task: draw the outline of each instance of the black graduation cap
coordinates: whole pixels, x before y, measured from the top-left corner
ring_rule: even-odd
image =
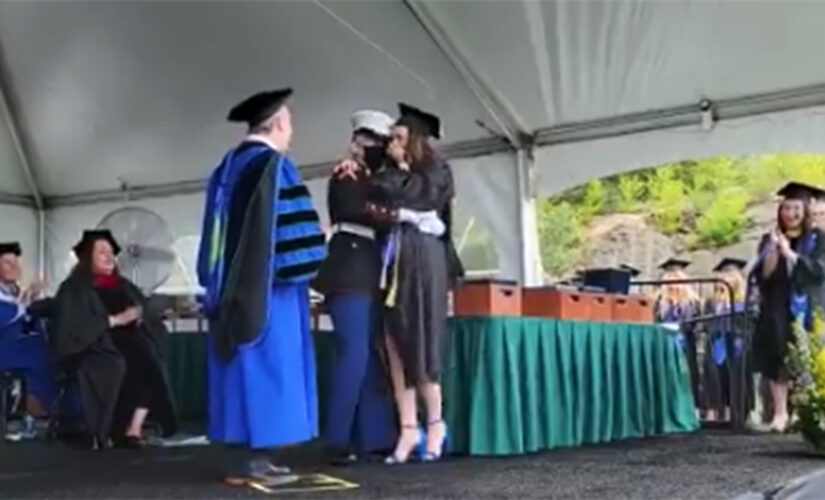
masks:
[[[398,124],[407,126],[435,139],[441,139],[443,135],[442,131],[440,118],[432,114],[423,111],[419,109],[403,103],[399,103],[399,112],[401,117],[398,122]]]
[[[11,253],[19,257],[22,253],[22,250],[18,242],[5,242],[0,244],[0,255],[3,255]]]
[[[228,115],[227,120],[231,122],[242,123],[247,123],[250,128],[254,128],[267,120],[280,109],[293,92],[292,88],[285,88],[276,90],[260,92],[253,95],[234,106],[230,111]]]
[[[631,266],[627,264],[619,264],[619,269],[628,273],[629,273],[631,277],[635,277],[641,274],[641,271],[632,266]]]
[[[778,190],[776,194],[786,199],[809,200],[813,198],[821,198],[825,197],[825,190],[816,186],[799,182],[793,181],[788,183]]]
[[[725,270],[726,268],[733,267],[739,270],[743,269],[747,265],[747,261],[741,259],[726,257],[725,256],[713,269],[714,272],[719,272]]]
[[[97,241],[102,239],[108,241],[112,247],[115,255],[119,254],[121,248],[109,230],[95,229],[97,230],[84,230],[82,238],[73,248],[75,255],[79,257],[86,249]]]
[[[683,259],[673,258],[669,258],[658,267],[662,270],[677,269],[682,269],[686,268],[690,266],[691,262]]]

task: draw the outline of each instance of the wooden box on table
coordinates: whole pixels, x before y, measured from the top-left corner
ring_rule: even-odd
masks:
[[[465,281],[454,290],[454,316],[520,316],[522,308],[522,297],[519,285],[515,281],[493,280],[474,280]]]
[[[604,294],[554,287],[524,288],[522,302],[522,315],[527,316],[577,320],[609,321],[612,315],[612,306],[609,297]]]
[[[649,298],[643,295],[615,295],[612,301],[612,314],[613,320],[617,322],[634,323],[652,323],[654,319],[654,314],[653,301]]]

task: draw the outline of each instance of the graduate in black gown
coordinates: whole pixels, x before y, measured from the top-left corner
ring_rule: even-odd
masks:
[[[822,307],[825,288],[825,236],[820,229],[808,225],[808,205],[813,197],[822,193],[821,189],[792,181],[777,193],[783,197],[778,209],[777,225],[764,235],[759,246],[759,261],[754,270],[760,293],[760,311],[753,342],[753,347],[756,369],[769,382],[773,412],[771,430],[783,432],[789,423],[788,404],[788,374],[786,368],[787,345],[794,341],[793,324],[800,323],[809,329],[814,313]]]
[[[440,120],[432,115],[402,104],[400,108],[401,117],[394,128],[388,150],[391,166],[371,177],[372,196],[379,206],[390,211],[398,221],[385,246],[384,274],[389,284],[385,304],[387,308],[387,350],[396,401],[399,412],[401,432],[394,452],[386,461],[391,464],[406,462],[414,450],[421,445],[421,458],[426,461],[438,460],[445,450],[447,428],[443,421],[440,379],[447,324],[447,296],[451,280],[463,273],[450,237],[451,203],[454,196],[453,176],[447,163],[435,153],[428,138],[440,139]],[[421,229],[419,217],[412,215],[436,211],[446,229],[437,236]],[[416,392],[422,397],[426,407],[426,440],[417,423]]]
[[[735,376],[736,372],[732,374],[729,369],[733,362],[740,362],[741,350],[741,339],[735,336],[735,328],[742,319],[732,316],[732,312],[740,312],[744,310],[745,289],[745,280],[742,271],[748,263],[744,260],[725,257],[713,269],[714,277],[724,282],[716,283],[712,294],[704,303],[703,315],[715,317],[702,323],[706,334],[704,350],[703,375],[702,379],[703,391],[703,407],[705,411],[705,421],[718,421],[721,411],[723,420],[730,419],[731,390],[731,375]]]
[[[147,300],[137,287],[118,273],[115,258],[120,249],[110,232],[105,230],[84,231],[82,240],[73,248],[79,262],[59,288],[56,298],[57,313],[54,343],[60,363],[77,375],[87,428],[97,448],[105,446],[110,438],[116,446],[139,447],[143,446],[142,429],[147,416],[151,415],[160,425],[164,435],[171,435],[177,429],[177,417],[167,373],[164,348],[167,332],[161,318],[147,309]]]

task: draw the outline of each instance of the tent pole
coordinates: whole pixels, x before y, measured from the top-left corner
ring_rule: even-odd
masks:
[[[45,223],[46,213],[45,209],[37,209],[38,217],[38,276],[41,281],[45,281],[47,277],[46,268],[46,252],[45,229]]]
[[[526,150],[517,150],[516,155],[516,167],[519,198],[518,213],[518,224],[521,243],[520,266],[520,281],[525,286],[537,286],[542,284],[543,276],[541,265],[536,212],[536,196],[533,188],[535,184],[532,179],[534,170],[533,160]]]

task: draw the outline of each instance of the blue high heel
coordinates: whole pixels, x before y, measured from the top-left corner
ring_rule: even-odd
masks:
[[[440,424],[444,424],[444,435],[441,442],[438,453],[432,452],[426,450],[426,443],[423,453],[420,454],[422,462],[432,462],[439,461],[445,454],[449,445],[449,435],[447,425],[441,420],[428,423],[427,428]]]
[[[406,463],[411,459],[420,459],[423,455],[426,445],[425,434],[422,428],[418,426],[411,425],[409,426],[402,426],[402,429],[416,429],[418,436],[415,446],[411,449],[407,457],[401,458],[394,453],[386,458],[384,462],[387,465],[398,465]]]

